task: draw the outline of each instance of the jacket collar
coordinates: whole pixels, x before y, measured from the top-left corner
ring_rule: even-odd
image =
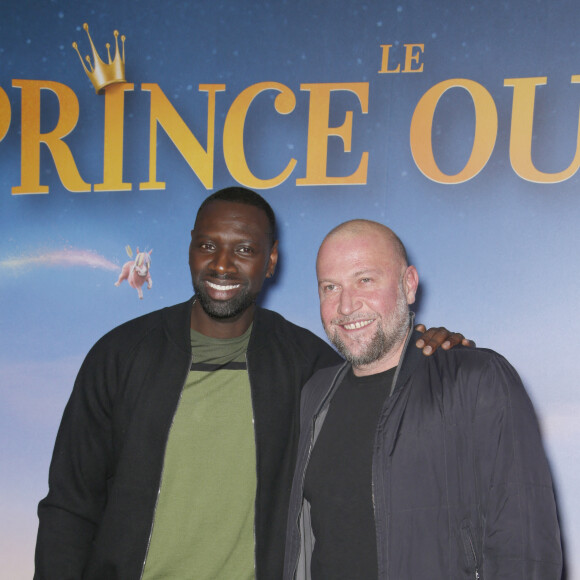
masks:
[[[423,356],[422,351],[414,346],[415,342],[420,338],[421,333],[414,331],[415,313],[410,312],[410,319],[409,323],[410,327],[396,372],[393,381],[391,389],[391,395],[398,389],[402,387],[407,381],[409,377],[414,371],[417,365]]]
[[[181,350],[191,354],[191,341],[190,337],[191,315],[191,310],[196,297],[194,296],[187,301],[163,309],[162,313],[165,332],[168,338]]]
[[[192,308],[196,300],[195,295],[187,301],[173,307],[165,308],[165,325],[166,331],[174,343],[178,345],[181,350],[185,350],[191,354],[191,340],[190,336],[191,320],[191,314]],[[268,336],[269,332],[273,331],[271,319],[264,313],[269,312],[256,305],[254,312],[253,326],[248,349],[255,349],[257,344],[262,344],[258,337],[263,335]]]

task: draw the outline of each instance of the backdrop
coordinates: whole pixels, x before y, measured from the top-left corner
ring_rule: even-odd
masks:
[[[533,1],[323,0],[66,1],[3,0],[0,10],[0,466],[0,565],[3,577],[18,580],[32,577],[37,503],[46,493],[49,461],[60,418],[81,361],[96,338],[123,321],[188,298],[192,292],[186,257],[190,231],[200,200],[221,187],[238,184],[259,190],[275,209],[280,223],[281,260],[277,275],[265,294],[263,304],[321,335],[313,262],[325,232],[343,220],[358,217],[380,220],[400,234],[421,277],[418,321],[457,330],[506,356],[519,371],[537,410],[555,480],[567,554],[568,578],[580,578],[580,469],[578,462],[580,395],[575,386],[577,373],[579,200],[580,13],[574,0]],[[124,263],[139,250],[150,253],[152,289],[143,288],[143,298],[125,281],[115,286]],[[97,84],[124,80],[97,93],[85,69]],[[85,23],[101,60],[95,62]]]

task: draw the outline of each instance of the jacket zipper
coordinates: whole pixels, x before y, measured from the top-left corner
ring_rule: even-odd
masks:
[[[141,573],[139,578],[142,580],[144,573],[152,536],[156,511],[158,504],[164,472],[165,462],[165,456],[170,435],[174,422],[182,397],[184,388],[187,381],[187,377],[193,361],[193,354],[190,358],[186,375],[183,381],[178,400],[173,413],[169,429],[167,430],[163,458],[163,463],[160,475],[156,500],[154,505],[153,512],[145,556],[143,561]]]
[[[254,394],[250,372],[250,367],[247,354],[247,351],[245,356],[246,362],[246,370],[250,387],[250,393],[252,408],[252,423],[254,434],[255,460],[256,480],[256,490],[254,504],[253,538],[254,540],[254,574],[257,579],[257,557],[256,553],[257,549],[256,532],[256,519],[258,495],[258,440],[256,432],[255,419]]]
[[[316,422],[324,405],[327,400],[329,395],[333,390],[339,377],[345,366],[344,363],[338,370],[333,379],[329,388],[326,392],[312,419],[310,437],[310,442],[307,456],[301,476],[301,484],[300,486],[302,498],[304,492],[304,483],[306,472],[310,459],[313,448],[316,429]],[[292,578],[295,578],[299,559],[300,559],[300,547],[303,542],[300,542],[297,556],[294,563]],[[303,511],[303,507],[301,507],[298,513],[298,518],[295,523],[298,528],[300,527],[300,519]],[[299,529],[300,536],[302,535]],[[302,506],[304,500],[302,499]]]
[[[309,447],[304,469],[303,469],[301,477],[301,486],[302,494],[303,496],[304,483],[306,472],[310,459],[314,444],[315,425],[318,414],[313,417],[312,422]],[[299,542],[299,550],[297,556],[295,560],[292,578],[296,578],[297,567],[300,559],[300,555],[302,542]],[[300,520],[303,510],[303,505],[304,499],[302,499],[302,506],[298,513],[298,518],[295,523],[297,528],[299,529],[299,534],[301,538],[302,534],[300,531]],[[301,539],[304,541],[304,538]]]
[[[475,580],[480,580],[480,576],[476,552],[471,533],[470,527],[467,525],[461,528],[461,532],[463,540],[464,547],[469,564],[473,571]]]
[[[386,408],[381,411],[377,424],[377,430],[375,434],[375,440],[378,434],[378,430],[383,418],[383,413],[388,411],[389,413],[393,403],[391,399],[394,395],[395,389],[406,353],[413,333],[414,313],[410,311],[409,318],[409,325],[403,348],[392,381],[387,398],[388,403]],[[373,517],[375,529],[375,535],[377,550],[377,568],[380,572],[381,566],[381,560],[379,546],[378,535],[375,491],[374,460],[375,453],[373,450],[372,460],[371,483],[371,494],[373,510]],[[386,536],[385,540],[387,555],[389,551],[390,536],[389,531],[389,524],[386,527]],[[387,566],[386,574],[388,579],[390,575],[389,570]]]

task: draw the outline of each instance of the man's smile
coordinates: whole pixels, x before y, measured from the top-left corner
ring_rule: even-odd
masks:
[[[344,323],[337,323],[338,326],[340,326],[346,330],[357,330],[365,327],[373,323],[375,319],[367,319],[363,320],[358,320],[350,322]]]
[[[239,288],[241,284],[240,283],[232,284],[226,284],[220,283],[220,284],[208,281],[206,281],[206,285],[215,290],[220,291],[226,291],[233,290]]]

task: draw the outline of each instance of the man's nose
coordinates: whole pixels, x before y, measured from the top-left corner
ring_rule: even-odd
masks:
[[[361,300],[357,297],[356,293],[344,287],[341,292],[338,306],[338,310],[341,315],[347,316],[358,310],[362,305]]]
[[[215,270],[220,273],[223,273],[235,271],[235,265],[233,261],[229,252],[225,249],[220,249],[215,252],[212,262]]]

